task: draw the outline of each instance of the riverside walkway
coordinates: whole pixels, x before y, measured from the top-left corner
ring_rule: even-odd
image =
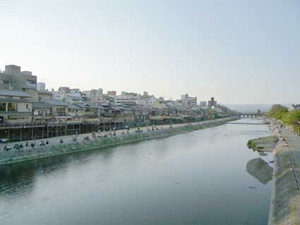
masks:
[[[48,157],[65,154],[113,146],[131,143],[144,140],[166,137],[208,127],[220,125],[236,119],[235,117],[226,118],[200,122],[171,125],[164,125],[130,129],[128,133],[127,130],[121,130],[97,133],[87,133],[79,135],[73,135],[57,137],[45,139],[6,143],[0,145],[0,165],[3,164],[12,163],[29,160]],[[13,148],[17,145],[18,146],[22,145],[22,148]]]
[[[279,136],[281,140],[280,141],[274,150],[274,158],[275,160],[273,176],[273,186],[270,210],[269,221],[269,225],[281,225],[300,224],[300,136],[295,135],[290,131],[284,128],[279,124],[275,124],[277,125],[273,125],[273,132]]]
[[[86,141],[85,137],[90,137],[88,138],[92,140],[93,138],[93,134],[95,134],[97,138],[102,137],[107,137],[105,136],[112,137],[113,132],[117,136],[125,135],[144,132],[160,130],[165,129],[170,129],[170,127],[174,128],[183,127],[188,125],[205,124],[210,122],[208,121],[201,121],[203,122],[187,123],[178,124],[166,125],[159,125],[155,126],[141,127],[139,128],[140,132],[138,132],[137,128],[130,128],[128,133],[127,129],[117,130],[113,131],[113,130],[109,131],[95,132],[81,134],[75,135],[60,136],[48,138],[32,140],[25,141],[21,141],[5,143],[0,144],[0,152],[3,151],[5,146],[9,147],[12,151],[15,144],[22,145],[24,149],[32,149],[31,144],[31,143],[35,143],[35,147],[38,147],[43,140],[44,144],[48,140],[49,144],[44,146],[55,146],[59,145],[61,140],[62,140],[64,144],[73,143],[73,138],[76,137],[76,141],[78,142],[82,142]],[[27,142],[29,143],[29,146],[25,147]]]

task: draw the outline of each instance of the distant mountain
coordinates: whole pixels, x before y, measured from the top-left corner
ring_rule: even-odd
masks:
[[[257,110],[262,110],[260,111],[265,112],[269,110],[272,106],[271,104],[222,104],[232,110],[240,112],[257,112]]]

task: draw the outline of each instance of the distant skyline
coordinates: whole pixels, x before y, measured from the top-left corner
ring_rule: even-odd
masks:
[[[108,90],[141,92],[146,91],[157,96],[176,99],[185,93],[197,97],[199,102],[214,96],[218,102],[230,104],[251,104],[300,103],[299,91],[300,77],[300,2],[295,0],[280,1],[276,0],[213,0],[209,1],[193,0],[153,0],[149,1],[143,0],[65,0],[61,1],[13,0],[0,0],[0,69],[4,70],[6,64],[16,64],[38,76],[38,81],[46,83],[48,89],[67,86],[84,90],[102,88]]]

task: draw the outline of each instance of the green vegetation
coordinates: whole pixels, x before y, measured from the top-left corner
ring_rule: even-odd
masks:
[[[284,114],[281,120],[282,120],[283,123],[290,125],[292,125],[300,121],[300,110],[292,110],[294,111],[290,111]]]
[[[277,136],[269,136],[267,137],[262,137],[255,139],[249,140],[247,144],[247,145],[249,149],[253,149],[255,151],[261,151],[266,148],[272,149],[274,146],[279,140]]]
[[[280,105],[273,105],[272,107],[267,114],[267,116],[274,118],[278,120],[281,120],[282,123],[286,125],[292,126],[295,132],[299,135],[300,135],[300,110],[296,110],[288,111],[289,110],[285,107]]]
[[[271,109],[268,111],[267,116],[272,117],[276,119],[281,119],[284,115],[285,114],[289,111],[288,110],[286,107],[279,105],[273,105]]]
[[[256,149],[256,145],[254,141],[253,140],[249,140],[247,144],[248,148],[251,149],[255,150]]]

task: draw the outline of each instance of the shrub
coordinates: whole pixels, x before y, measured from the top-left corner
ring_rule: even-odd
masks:
[[[281,105],[273,105],[271,109],[268,111],[267,115],[270,117],[272,117],[276,119],[281,119],[288,111],[287,107],[285,107]]]
[[[300,110],[294,110],[289,112],[288,112],[283,115],[282,120],[285,124],[291,125],[299,122],[300,120]]]

